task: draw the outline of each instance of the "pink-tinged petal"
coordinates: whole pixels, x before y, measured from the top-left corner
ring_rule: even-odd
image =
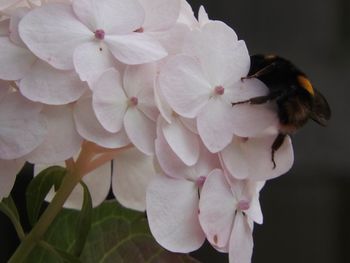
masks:
[[[250,58],[246,46],[243,41],[238,41],[236,33],[232,29],[222,22],[218,21],[212,21],[212,22],[205,24],[200,31],[198,30],[193,31],[185,42],[184,49],[185,54],[195,55],[199,60],[208,79],[213,87],[220,85],[224,85],[233,78],[237,80],[247,75],[250,67]]]
[[[125,71],[124,76],[124,88],[126,93],[129,98],[136,97],[140,100],[141,99],[140,95],[142,95],[143,90],[153,90],[156,73],[157,69],[156,64],[153,63],[149,64],[132,66],[128,66]]]
[[[196,134],[198,134],[197,124],[196,119],[192,119],[186,118],[181,117],[180,119],[183,125],[192,132]]]
[[[284,142],[280,148],[275,153],[274,159],[276,164],[276,169],[273,168],[273,163],[271,159],[271,147],[277,135],[273,134],[274,135],[267,135],[259,137],[255,137],[245,138],[235,137],[231,144],[224,149],[220,154],[223,162],[228,172],[234,177],[238,179],[247,179],[259,181],[263,181],[277,177],[287,172],[292,166],[294,160],[292,144],[289,136],[286,137]]]
[[[166,51],[157,40],[145,34],[137,33],[133,33],[126,35],[120,35],[106,36],[105,40],[111,51],[114,56],[120,61],[126,64],[130,65],[134,65],[147,63],[152,62],[159,60],[163,58],[167,55]]]
[[[76,71],[79,75],[82,80],[91,83],[99,77],[102,73],[108,69],[117,67],[117,63],[115,59],[109,50],[103,42],[91,41],[92,42],[85,43],[79,46],[74,52],[74,66]]]
[[[200,65],[197,60],[189,56],[179,55],[169,60],[167,64],[163,68],[160,73],[159,80],[159,84],[166,100],[175,111],[182,116],[190,118],[194,118],[208,101],[211,94],[211,87],[204,76]]]
[[[111,167],[111,162],[108,162],[89,173],[84,176],[83,179],[89,190],[92,199],[92,203],[93,207],[96,207],[102,203],[106,198],[109,192],[111,184],[111,174],[112,172]],[[83,188],[79,183],[74,189],[67,200],[64,205],[65,208],[81,210],[84,196],[83,195]],[[43,170],[53,165],[53,164],[48,165],[44,165],[36,164],[34,167],[34,177]],[[46,201],[51,202],[55,194],[53,188],[48,194],[45,199]],[[64,163],[58,163],[55,165],[65,166]]]
[[[253,250],[253,245],[254,247],[253,241],[252,230],[249,225],[245,216],[240,212],[238,212],[235,218],[235,221],[233,226],[232,233],[230,238],[229,253],[229,263],[251,263],[251,261]]]
[[[30,72],[20,81],[19,87],[22,94],[30,100],[40,102],[51,105],[61,105],[73,102],[80,98],[87,88],[87,85],[80,80],[78,75],[73,71],[64,71],[56,69],[41,60],[37,60],[31,68]]]
[[[257,135],[267,128],[271,126],[277,127],[279,122],[277,114],[276,106],[274,102],[269,102],[260,105],[244,104],[239,104],[232,106],[232,116],[233,114],[232,122],[234,126],[233,134],[243,137],[253,137]],[[243,82],[237,82],[232,92],[230,100],[231,103],[248,100],[256,97],[263,96],[267,95],[269,91],[265,84],[257,79],[248,79]]]
[[[186,0],[180,0],[181,2],[180,13],[177,22],[184,24],[190,28],[194,28],[198,26],[198,23],[191,6]]]
[[[219,98],[213,97],[199,114],[197,120],[197,124],[198,132],[203,142],[210,152],[215,153],[220,151],[226,147],[232,140],[233,134],[232,111],[232,107]]]
[[[141,27],[145,17],[144,11],[141,5],[135,0],[117,0],[119,1],[111,0],[75,0],[73,3],[73,8],[75,13],[81,21],[93,31],[100,29],[104,30],[107,34],[123,34],[132,32]]]
[[[131,142],[142,152],[147,155],[154,155],[154,141],[156,137],[156,123],[147,117],[140,111],[135,107],[129,107],[125,114],[124,121],[124,127],[127,134]]]
[[[0,0],[0,10],[3,10],[12,6],[21,1],[22,0]]]
[[[132,148],[120,153],[114,160],[112,184],[114,194],[117,199],[123,206],[140,211],[145,211],[146,207],[146,192],[149,184],[157,175],[154,166],[153,157],[145,155],[136,149]]]
[[[168,250],[175,252],[186,253],[191,252],[200,248],[204,241],[205,237],[198,220],[198,189],[196,185],[190,181],[173,179],[165,177],[159,177],[152,182],[147,191],[147,215],[150,228],[153,235],[158,243]]]
[[[9,35],[10,19],[6,19],[1,21],[0,22],[0,36],[3,37],[8,37]]]
[[[28,49],[18,46],[14,44],[6,37],[0,37],[0,61],[1,59],[0,68],[0,78],[6,80],[17,80],[23,77],[30,69],[37,59]]]
[[[111,133],[104,129],[97,119],[92,107],[92,103],[91,98],[83,98],[76,103],[74,107],[74,117],[77,130],[80,135],[85,139],[93,142],[103,147],[108,148],[119,148],[128,145],[130,142],[126,134],[124,129],[116,133]]]
[[[228,244],[232,227],[235,216],[236,206],[236,201],[233,196],[230,187],[226,181],[225,177],[222,171],[218,169],[214,169],[207,177],[201,192],[199,205],[200,211],[199,218],[202,228],[206,235],[208,241],[216,247],[221,248],[225,248]]]
[[[138,108],[141,111],[149,118],[154,121],[156,121],[160,113],[156,105],[155,100],[154,89],[143,89],[140,93],[139,95]]]
[[[16,176],[22,168],[24,165],[25,161],[22,159],[18,159],[16,160],[0,160],[0,168],[1,166],[0,175],[0,202],[4,197],[8,197],[12,189],[15,182]]]
[[[206,11],[204,7],[202,6],[200,6],[198,14],[198,20],[200,27],[202,27],[206,24],[210,22],[210,20]]]
[[[182,123],[178,116],[177,118],[173,118],[170,124],[165,121],[161,123],[163,133],[165,138],[167,142],[171,148],[175,153],[185,164],[189,166],[194,165],[198,161],[200,150],[199,141],[199,137],[195,134],[188,130]]]
[[[44,116],[40,114],[41,105],[30,101],[21,96],[18,92],[12,92],[3,96],[0,102],[0,159],[15,159],[23,156],[29,153],[42,143],[46,135],[47,130]]]
[[[71,6],[64,4],[52,3],[33,10],[22,19],[19,25],[19,33],[21,38],[33,53],[46,62],[59,69],[66,70],[73,69],[73,53],[76,47],[88,41],[92,40],[94,36],[92,32],[75,17]]]
[[[154,90],[154,95],[155,103],[161,115],[166,121],[170,123],[172,117],[173,111],[170,106],[165,99],[163,94],[159,86],[159,83],[158,78],[156,79]]]
[[[20,38],[18,30],[18,25],[20,21],[30,10],[31,9],[23,7],[21,8],[17,8],[12,12],[11,13],[11,17],[8,31],[10,40],[17,45],[24,47],[25,47],[25,45],[21,38]]]
[[[101,75],[100,77],[96,82],[93,88],[93,107],[97,118],[105,129],[110,132],[117,132],[121,130],[123,126],[123,121],[128,105],[128,100],[126,96],[122,87],[122,83],[120,75],[115,69],[110,69]]]
[[[167,51],[169,55],[175,55],[181,53],[182,53],[182,47],[185,39],[187,35],[191,33],[190,29],[186,25],[178,23],[177,23],[168,30],[167,31],[149,32],[145,32],[148,34],[157,39]]]
[[[248,210],[244,211],[248,218],[259,224],[263,224],[263,216],[261,208],[259,201],[259,197],[257,196],[251,200],[249,205],[250,207]]]
[[[77,154],[81,147],[82,139],[76,130],[73,118],[72,109],[70,105],[65,106],[48,106],[44,108],[43,113],[46,117],[47,120],[48,132],[43,143],[42,143],[32,152],[26,156],[27,160],[32,163],[49,164],[63,161],[68,159]]]
[[[179,16],[180,9],[181,3],[180,5],[180,0],[139,0],[141,4],[145,10],[145,20],[142,26],[146,31],[163,31],[168,29],[174,25]]]

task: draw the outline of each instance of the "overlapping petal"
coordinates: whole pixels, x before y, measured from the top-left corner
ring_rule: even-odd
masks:
[[[197,187],[194,183],[184,180],[171,179],[164,176],[158,178],[152,182],[147,191],[147,213],[150,229],[157,242],[167,249],[174,252],[188,253],[197,249],[203,244],[205,237],[198,220],[198,191]]]

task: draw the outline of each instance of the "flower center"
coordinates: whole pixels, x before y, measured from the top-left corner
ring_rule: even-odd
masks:
[[[237,209],[243,211],[248,210],[250,207],[250,205],[248,201],[242,200],[240,201],[239,202],[237,206]]]
[[[138,104],[138,98],[136,97],[131,97],[129,101],[129,105],[132,106],[137,106]]]
[[[137,29],[133,32],[142,33],[144,32],[144,29],[145,28],[141,27]]]
[[[95,38],[99,40],[103,40],[105,36],[105,31],[102,29],[97,29],[95,32]]]
[[[206,179],[206,177],[205,176],[201,176],[196,180],[196,184],[199,188],[203,187],[204,183]]]
[[[223,95],[225,90],[223,86],[216,86],[214,89],[215,94],[218,95]]]

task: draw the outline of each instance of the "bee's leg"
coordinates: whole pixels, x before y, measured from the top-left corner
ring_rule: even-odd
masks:
[[[277,168],[276,167],[276,164],[274,159],[275,153],[282,145],[286,136],[286,134],[279,133],[276,137],[271,147],[271,160],[273,164],[273,169]]]
[[[241,79],[242,81],[246,79],[256,78],[260,78],[259,77],[267,74],[271,72],[274,68],[276,63],[272,63],[259,70],[255,73],[251,75],[249,75],[246,77],[242,77]]]
[[[230,103],[234,106],[240,104],[247,104],[245,103],[254,104],[263,104],[267,102],[272,99],[274,98],[270,95],[265,95],[267,96],[260,96],[256,97],[246,100],[235,102]]]

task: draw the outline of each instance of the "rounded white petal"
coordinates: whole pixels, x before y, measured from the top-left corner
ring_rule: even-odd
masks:
[[[200,151],[199,140],[199,136],[193,133],[184,126],[179,118],[172,118],[172,122],[170,124],[163,120],[161,124],[164,136],[167,142],[176,155],[188,166],[194,165],[198,160]]]
[[[80,80],[78,75],[73,71],[65,71],[56,69],[45,62],[38,59],[33,65],[29,73],[21,80],[19,85],[21,93],[30,100],[40,102],[51,105],[61,105],[73,102],[80,98],[88,86]]]
[[[12,189],[15,182],[16,176],[22,168],[24,165],[25,161],[22,159],[19,159],[15,160],[0,160],[0,168],[1,166],[0,175],[0,200],[1,202],[2,198],[8,197]]]
[[[197,123],[198,132],[203,142],[210,152],[215,153],[220,151],[226,147],[232,140],[233,136],[232,107],[220,98],[211,98],[202,111],[198,114]]]
[[[30,69],[37,59],[30,51],[26,48],[21,47],[14,44],[6,37],[0,37],[0,61],[1,59],[0,68],[0,78],[6,80],[18,80],[22,78]]]
[[[22,19],[19,25],[19,33],[21,38],[33,53],[46,62],[59,69],[66,70],[73,69],[73,52],[78,46],[90,40],[93,40],[94,35],[90,30],[77,19],[70,5],[55,3],[48,4],[33,10]]]
[[[114,33],[123,34],[134,31],[141,27],[145,16],[142,6],[135,0],[73,0],[73,8],[75,13],[82,22],[93,32],[98,29],[102,29],[108,34]]]
[[[187,54],[196,56],[199,60],[203,68],[205,74],[213,87],[225,84],[233,79],[238,80],[242,77],[246,76],[250,67],[250,58],[245,43],[242,41],[238,41],[236,33],[228,26],[222,22],[218,21],[212,21],[204,25],[201,30],[194,30],[189,36],[184,45],[184,52]]]
[[[187,253],[198,249],[203,244],[205,237],[198,220],[198,188],[194,183],[184,180],[180,180],[163,177],[159,177],[150,184],[147,193],[147,215],[150,228],[153,235],[158,243],[168,250],[174,252]]]
[[[233,222],[235,217],[236,205],[237,201],[234,197],[222,171],[218,169],[214,169],[207,177],[201,192],[199,207],[200,209],[199,220],[209,242],[213,244],[215,247],[224,248],[228,245]]]
[[[201,67],[197,60],[189,56],[182,55],[178,55],[169,60],[160,72],[159,81],[160,88],[166,100],[175,111],[182,116],[190,118],[194,118],[208,101],[211,94],[211,89],[209,84],[206,80],[201,69]]]
[[[74,66],[76,71],[79,75],[81,80],[86,81],[93,83],[102,73],[108,69],[117,67],[116,60],[111,53],[106,45],[102,42],[95,41],[91,41],[83,44],[78,47],[74,52]]]
[[[140,211],[144,211],[146,208],[146,192],[149,184],[157,175],[154,166],[153,157],[145,155],[136,149],[132,148],[120,153],[114,160],[112,184],[113,192],[118,201],[125,207]]]
[[[274,159],[276,163],[276,169],[273,168],[273,163],[271,159],[271,147],[277,135],[273,135],[269,135],[258,137],[243,138],[235,137],[231,144],[229,145],[220,153],[223,163],[232,176],[238,179],[247,179],[259,181],[263,181],[277,177],[287,172],[292,166],[294,159],[293,150],[290,137],[286,137],[284,142],[280,148],[275,153]]]
[[[34,150],[38,145],[42,143],[46,135],[47,130],[44,116],[40,114],[41,105],[30,101],[21,96],[18,92],[13,92],[2,96],[0,103],[0,159],[15,159],[25,155]]]
[[[167,54],[166,50],[162,46],[157,40],[145,34],[139,33],[132,33],[125,35],[111,35],[105,37],[105,41],[110,49],[113,55],[120,61],[126,64],[130,65],[134,65],[147,63],[156,61],[164,58]]]
[[[121,130],[123,126],[123,121],[128,105],[128,100],[124,92],[122,85],[122,81],[119,73],[114,69],[110,69],[102,74],[99,79],[95,83],[93,90],[93,107],[97,118],[105,129],[110,132],[117,132]]]
[[[253,241],[252,230],[249,225],[245,216],[240,212],[236,215],[235,219],[229,243],[229,263],[251,263],[251,261],[253,250]]]
[[[83,98],[76,103],[74,107],[74,118],[77,130],[80,135],[85,139],[93,142],[103,147],[108,148],[117,148],[125,146],[129,144],[130,142],[126,134],[124,129],[116,133],[111,133],[104,129],[97,119],[92,107],[92,103],[91,98]]]
[[[127,134],[131,142],[142,152],[147,155],[154,155],[154,141],[156,137],[156,123],[152,120],[147,117],[139,110],[135,107],[129,107],[125,114],[124,121],[124,127]]]
[[[181,3],[180,5],[180,0],[139,0],[141,4],[145,10],[145,20],[142,27],[147,31],[161,31],[166,30],[173,26],[178,18],[179,17],[180,9]]]
[[[93,207],[96,207],[102,203],[106,198],[109,192],[111,185],[111,174],[112,172],[111,167],[111,162],[108,162],[89,173],[85,175],[82,179],[87,186],[89,190],[92,199],[92,203]],[[84,196],[83,188],[79,183],[74,189],[67,200],[64,205],[65,208],[81,210]],[[44,165],[36,164],[34,167],[34,177],[43,170],[53,165],[53,164],[48,165]],[[46,201],[51,202],[55,194],[54,189],[52,189],[47,195],[45,199]],[[59,165],[64,166],[63,162],[55,165]]]
[[[47,120],[48,132],[43,143],[28,155],[26,157],[29,162],[43,164],[49,164],[64,161],[74,156],[79,151],[82,141],[81,137],[76,130],[73,118],[72,109],[70,105],[65,106],[47,106],[43,111],[44,116],[45,114]]]

